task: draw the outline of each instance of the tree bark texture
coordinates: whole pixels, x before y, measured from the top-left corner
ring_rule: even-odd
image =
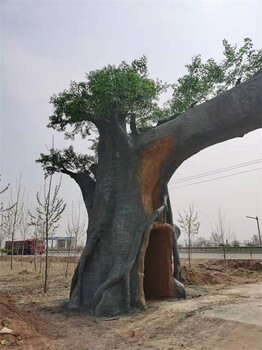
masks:
[[[125,129],[125,121],[118,117],[112,119],[99,128],[100,137],[98,151],[98,164],[94,180],[88,175],[70,174],[80,186],[89,216],[89,220],[86,244],[72,280],[69,308],[86,308],[89,313],[99,316],[111,316],[123,313],[127,313],[136,308],[145,308],[145,298],[175,297],[176,293],[173,276],[178,277],[179,263],[176,248],[177,231],[173,226],[172,215],[167,188],[168,182],[178,167],[187,159],[204,148],[235,137],[240,137],[249,132],[261,127],[262,121],[262,74],[258,74],[246,82],[203,104],[193,108],[179,117],[156,127],[142,134],[138,133],[132,116],[132,134],[128,135]],[[173,272],[171,255],[174,246],[175,268]]]

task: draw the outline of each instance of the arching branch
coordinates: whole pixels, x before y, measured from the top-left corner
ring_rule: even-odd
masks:
[[[95,180],[90,177],[89,172],[90,171],[84,171],[86,172],[77,173],[75,179],[74,177],[75,180],[78,184],[81,190],[85,204],[88,214],[90,214],[90,210],[92,209],[93,205],[94,195],[96,183]]]
[[[90,210],[92,209],[93,205],[95,187],[96,183],[94,179],[90,176],[90,172],[87,170],[82,172],[76,173],[69,170],[64,167],[60,170],[64,174],[68,175],[76,181],[80,188],[88,214],[90,214]]]
[[[163,181],[168,182],[170,178],[181,163],[188,158],[209,146],[237,137],[242,137],[247,133],[262,127],[262,73],[258,73],[245,82],[236,86],[222,94],[202,104],[197,106],[180,116],[140,135],[137,139],[136,146],[136,150],[140,152],[162,140],[162,143],[169,142],[169,138],[172,137],[175,145],[161,166]]]
[[[131,113],[130,116],[130,128],[133,135],[138,135],[139,133],[138,128],[137,130],[136,119],[136,115],[135,113]]]
[[[120,117],[115,113],[111,119],[111,121],[107,120],[107,123],[111,131],[117,150],[118,151],[120,156],[124,157],[122,158],[128,157],[130,156],[131,148],[130,144],[129,143],[128,136],[126,131],[120,123],[119,121]]]
[[[64,167],[62,168],[61,168],[60,172],[64,174],[68,175],[72,178],[75,179],[77,175],[77,173],[70,171]]]

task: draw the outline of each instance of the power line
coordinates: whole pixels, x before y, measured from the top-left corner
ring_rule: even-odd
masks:
[[[259,163],[262,161],[262,159],[257,159],[255,160],[243,163],[235,164],[235,165],[219,169],[203,173],[187,177],[172,181],[168,184],[178,184],[182,182],[185,182],[190,181],[204,177],[209,176],[228,171],[234,170],[240,168],[245,167]],[[227,175],[205,180],[179,186],[169,187],[169,189],[176,189],[194,185],[212,181],[228,177],[239,175],[245,173],[251,172],[262,169],[262,168],[257,168],[245,171]],[[69,204],[67,204],[66,209],[71,209],[72,210],[83,206],[83,202],[79,200],[75,202],[74,201]]]
[[[73,211],[73,209],[78,208],[83,206],[83,202],[79,201],[75,202],[72,202],[66,205],[66,210],[72,209]]]
[[[74,203],[74,201],[67,204],[67,206],[73,206],[71,207],[76,206],[77,206],[83,203],[81,202],[83,201],[80,200],[76,201]]]
[[[234,170],[239,168],[257,164],[258,163],[262,161],[262,159],[259,159],[255,160],[238,164],[232,166],[219,169],[191,176],[183,178],[169,182],[172,184],[189,181],[199,178],[217,174],[220,173],[222,173],[228,171]]]
[[[223,176],[211,179],[206,180],[193,183],[175,187],[171,187],[168,189],[176,189],[180,188],[194,185],[203,183],[212,181],[233,176],[234,176],[245,173],[251,172],[262,169],[262,167],[258,168],[257,168],[241,172],[236,173]]]

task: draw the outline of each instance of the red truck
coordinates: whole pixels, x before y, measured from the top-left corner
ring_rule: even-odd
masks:
[[[22,255],[23,252],[24,254],[25,255],[32,255],[36,252],[41,254],[45,252],[45,245],[42,240],[32,239],[28,239],[24,241],[23,240],[19,241],[13,241],[13,254],[16,255]],[[7,255],[11,255],[12,247],[12,241],[7,241],[6,240],[5,247],[8,251]]]

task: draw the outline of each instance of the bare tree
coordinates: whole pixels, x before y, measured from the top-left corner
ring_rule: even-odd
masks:
[[[252,239],[244,241],[245,245],[250,246],[259,246],[260,244],[258,235],[254,234],[251,238]]]
[[[77,212],[72,209],[71,216],[71,218],[67,225],[66,234],[74,239],[74,249],[75,247],[74,254],[74,268],[76,264],[77,250],[77,248],[80,241],[83,237],[86,232],[86,227],[85,229],[86,223],[86,218],[85,216],[82,220],[81,216],[80,207],[80,203],[77,209]],[[65,276],[67,279],[68,272],[68,268],[69,258],[71,247],[71,242],[68,250],[68,254],[66,270]]]
[[[6,237],[10,237],[11,241],[11,255],[10,268],[13,269],[14,242],[16,233],[21,222],[23,210],[24,202],[23,204],[24,196],[24,192],[22,188],[21,179],[21,174],[19,178],[19,179],[16,183],[16,189],[15,200],[13,201],[12,189],[11,192],[11,199],[8,206],[9,208],[4,214],[2,218],[3,219],[2,224],[2,229],[5,233]],[[14,206],[10,203],[12,203],[15,202]]]
[[[179,212],[178,211],[179,217],[178,222],[179,222],[181,229],[186,235],[187,236],[188,254],[189,266],[191,266],[191,252],[192,240],[195,235],[198,234],[200,224],[198,220],[198,215],[197,211],[194,210],[194,206],[192,202],[190,205],[189,203],[189,209],[188,211],[184,211],[184,215]]]
[[[3,230],[3,215],[4,214],[0,213],[0,249],[2,246],[2,242],[4,241],[5,237],[5,232]]]
[[[63,199],[59,198],[58,196],[61,185],[61,177],[59,184],[55,186],[54,190],[52,190],[52,183],[53,177],[51,174],[47,183],[47,178],[45,178],[44,187],[44,192],[41,200],[39,191],[36,195],[37,203],[38,207],[36,209],[37,215],[30,213],[31,219],[31,224],[36,226],[42,223],[45,237],[46,249],[45,267],[44,286],[44,293],[48,292],[47,291],[48,273],[48,243],[49,237],[53,235],[55,231],[59,226],[58,222],[61,218],[61,216],[66,206],[67,205],[63,203]]]
[[[224,260],[226,260],[227,249],[226,249],[229,244],[233,238],[234,236],[231,230],[230,226],[226,221],[225,214],[222,213],[220,206],[219,205],[218,216],[218,220],[211,232],[211,237],[210,239],[214,245],[219,247],[221,250],[223,254]]]
[[[0,249],[2,244],[2,243],[5,238],[7,237],[8,233],[9,232],[5,229],[4,228],[4,212],[6,212],[14,207],[15,204],[10,204],[12,205],[4,209],[4,203],[3,205],[2,198],[3,194],[7,191],[10,185],[9,183],[2,189],[0,189],[0,196],[1,200],[0,205]],[[1,181],[1,173],[0,175],[0,183]]]
[[[196,237],[192,243],[192,246],[199,247],[206,247],[211,246],[211,244],[210,240],[207,239],[203,237]]]
[[[6,211],[12,209],[10,208],[14,207],[15,204],[13,204],[7,208],[4,208],[4,206],[3,202],[0,202],[0,213],[2,213]],[[5,193],[8,189],[10,185],[10,183],[9,183],[1,190],[0,188],[0,194],[1,198],[4,192]],[[0,175],[0,183],[1,181],[1,173]]]
[[[24,208],[23,212],[22,213],[20,222],[19,226],[19,230],[21,237],[23,241],[21,255],[22,253],[21,262],[21,266],[23,265],[23,261],[24,253],[25,242],[28,237],[30,232],[29,217],[27,208]]]
[[[1,218],[0,216],[1,221],[0,226],[0,247],[2,243],[2,241],[4,241],[9,235],[10,237],[11,227],[10,219],[9,215],[1,213]]]
[[[43,241],[45,240],[44,225],[41,219],[40,214],[40,206],[38,205],[34,210],[30,209],[28,212],[29,216],[30,216],[31,220],[29,224],[33,229],[32,231],[32,235],[33,239],[37,242],[40,240]],[[34,255],[34,266],[35,272],[37,269],[37,251],[35,248]],[[40,258],[39,270],[39,274],[43,273],[42,272],[42,255]]]

